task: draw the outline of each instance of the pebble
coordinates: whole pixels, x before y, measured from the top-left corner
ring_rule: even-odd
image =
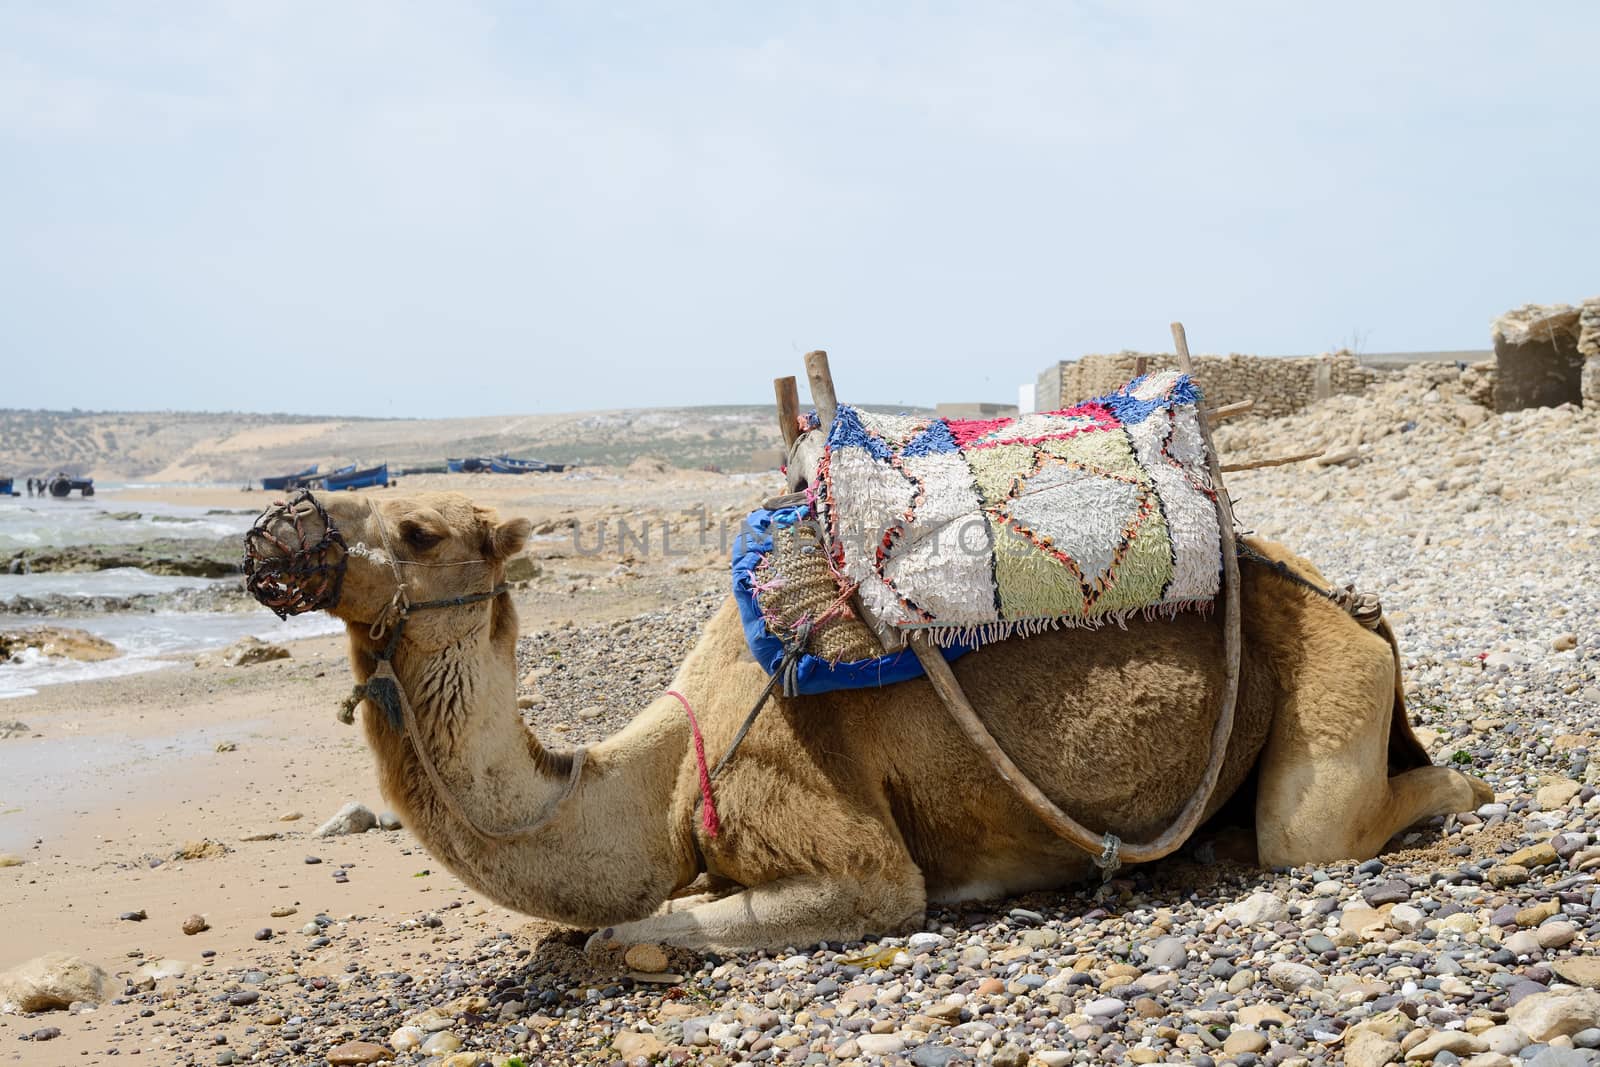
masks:
[[[1188,959],[1188,944],[1183,937],[1170,936],[1161,938],[1152,943],[1145,951],[1147,965],[1154,969],[1163,969],[1176,970],[1186,966]]]
[[[1266,1035],[1254,1030],[1235,1030],[1230,1033],[1223,1043],[1222,1048],[1223,1052],[1231,1056],[1237,1056],[1242,1053],[1259,1053],[1266,1050],[1269,1043]]]
[[[181,929],[185,935],[194,936],[209,929],[209,923],[202,915],[196,914],[188,917],[183,921]]]
[[[1421,1060],[1432,1060],[1437,1062],[1437,1058],[1443,1051],[1458,1056],[1469,1055],[1487,1051],[1487,1045],[1481,1038],[1459,1031],[1447,1031],[1430,1032],[1405,1052],[1406,1061]]]
[[[389,1045],[395,1052],[406,1052],[419,1047],[425,1041],[427,1036],[424,1031],[414,1026],[403,1026],[396,1029],[389,1037]]]
[[[1375,908],[1385,904],[1395,904],[1408,900],[1411,895],[1411,886],[1402,879],[1390,879],[1366,888],[1362,892],[1364,899]]]
[[[328,1064],[337,1065],[368,1064],[392,1058],[392,1053],[382,1046],[363,1041],[349,1041],[334,1047],[327,1054]]]
[[[1312,967],[1299,963],[1285,961],[1272,964],[1267,971],[1268,981],[1278,988],[1287,992],[1295,992],[1305,989],[1320,989],[1323,984],[1322,976]]]
[[[627,965],[632,970],[650,973],[657,973],[666,971],[669,962],[666,952],[656,944],[632,944],[626,951],[624,958]]]
[[[1600,993],[1587,990],[1564,990],[1537,993],[1526,996],[1510,1007],[1507,1022],[1537,1042],[1546,1042],[1554,1038],[1569,1036],[1600,1025]]]
[[[1272,893],[1259,892],[1251,895],[1243,901],[1223,909],[1222,916],[1230,925],[1241,926],[1272,925],[1288,918],[1288,904]]]
[[[866,1034],[856,1038],[856,1043],[861,1052],[872,1055],[883,1056],[897,1055],[904,1050],[905,1040],[896,1034]]]
[[[1585,989],[1600,989],[1600,957],[1585,955],[1555,961],[1551,966],[1554,973],[1564,981]]]
[[[1089,1001],[1082,1009],[1084,1014],[1092,1018],[1109,1018],[1122,1012],[1127,1006],[1125,1002],[1117,998],[1111,997],[1104,997]]]
[[[461,1038],[449,1030],[444,1030],[431,1034],[422,1044],[420,1050],[424,1055],[439,1055],[454,1052],[460,1049],[462,1044]]]

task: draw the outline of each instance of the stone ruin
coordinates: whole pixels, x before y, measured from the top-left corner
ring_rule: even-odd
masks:
[[[1600,297],[1593,297],[1578,305],[1525,305],[1497,317],[1490,326],[1497,356],[1493,397],[1495,411],[1501,412],[1569,403],[1600,408]]]
[[[1195,376],[1205,394],[1221,403],[1249,398],[1255,400],[1254,415],[1273,417],[1294,413],[1316,401],[1336,395],[1358,394],[1382,376],[1380,371],[1363,366],[1353,354],[1343,351],[1316,357],[1268,357],[1248,355],[1195,355]],[[1065,407],[1113,390],[1139,373],[1176,369],[1176,357],[1170,354],[1127,352],[1087,355],[1075,361],[1057,362],[1038,377],[1035,396],[1040,410]]]

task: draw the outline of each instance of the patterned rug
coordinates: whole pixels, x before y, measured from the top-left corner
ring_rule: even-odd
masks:
[[[1217,517],[1195,410],[1200,392],[1187,376],[1169,372],[1136,379],[1114,393],[1069,409],[994,420],[957,420],[872,413],[841,405],[827,442],[816,501],[835,571],[856,587],[865,615],[889,647],[899,646],[895,630],[929,630],[941,644],[985,642],[1062,625],[1095,626],[1137,613],[1166,613],[1210,605],[1220,587],[1220,542]]]

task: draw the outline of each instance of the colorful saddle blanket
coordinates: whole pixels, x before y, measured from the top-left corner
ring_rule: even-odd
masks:
[[[1115,392],[1066,410],[981,421],[873,414],[841,405],[828,438],[818,494],[818,509],[837,574],[856,588],[863,610],[878,630],[929,630],[941,644],[993,640],[1061,625],[1090,626],[1140,613],[1166,613],[1210,604],[1220,588],[1220,536],[1202,436],[1195,413],[1200,391],[1188,377],[1169,371],[1136,379]]]
[[[889,684],[922,675],[916,655],[904,647],[905,631],[930,631],[951,660],[985,642],[1062,625],[1094,626],[1138,612],[1157,614],[1210,605],[1221,585],[1219,525],[1196,413],[1199,391],[1187,377],[1171,372],[1136,379],[1114,393],[1062,411],[980,421],[875,414],[841,405],[829,435],[812,505],[752,512],[733,550],[734,591],[752,652],[769,674],[784,673],[784,691],[793,694]]]

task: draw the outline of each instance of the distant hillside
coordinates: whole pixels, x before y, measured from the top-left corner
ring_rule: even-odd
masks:
[[[657,455],[682,468],[713,466],[730,471],[775,467],[780,443],[773,408],[754,404],[565,414],[422,420],[392,420],[228,413],[147,413],[0,411],[0,476],[24,477],[60,471],[109,480],[241,482],[296,470],[315,462],[327,469],[346,463],[439,464],[447,457],[506,453],[568,463],[624,465],[641,455]]]

